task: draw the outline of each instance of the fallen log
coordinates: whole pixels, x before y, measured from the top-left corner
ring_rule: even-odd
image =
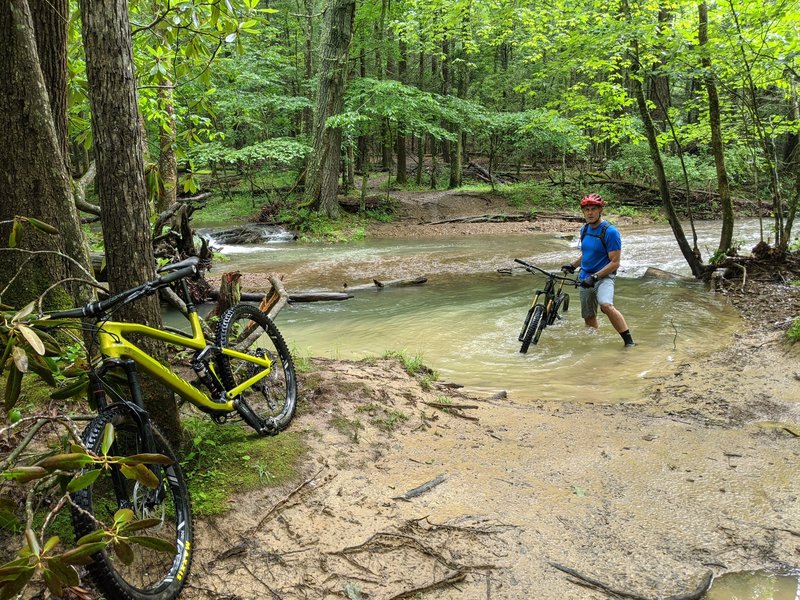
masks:
[[[349,290],[358,290],[376,288],[381,289],[387,287],[399,287],[423,284],[427,282],[427,277],[421,276],[409,279],[398,279],[385,281],[381,281],[374,278],[372,284],[361,284],[353,286],[350,286],[345,283],[345,287]]]
[[[480,215],[460,217],[428,222],[425,224],[434,225],[456,223],[471,223],[494,222],[500,223],[505,222],[517,222],[534,220],[534,216],[530,214],[487,214],[485,215]]]
[[[323,301],[340,301],[349,299],[354,296],[346,292],[303,292],[299,293],[289,293],[288,298],[289,303],[295,303]],[[261,302],[267,292],[241,292],[241,301],[250,302]],[[207,300],[212,301],[217,301],[220,293],[216,290],[210,290],[208,296]]]

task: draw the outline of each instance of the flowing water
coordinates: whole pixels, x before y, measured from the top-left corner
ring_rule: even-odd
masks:
[[[571,305],[564,318],[543,332],[540,343],[521,355],[517,339],[534,287],[541,286],[544,279],[514,268],[513,274],[505,274],[516,256],[552,271],[578,256],[577,236],[536,232],[498,236],[468,235],[421,239],[373,239],[347,244],[308,244],[265,239],[265,244],[222,247],[230,262],[216,264],[219,271],[239,270],[245,273],[284,273],[288,291],[343,291],[345,283],[354,297],[348,301],[295,304],[281,312],[276,321],[292,349],[298,354],[353,359],[382,355],[387,351],[402,351],[438,371],[441,378],[487,394],[505,390],[517,401],[582,400],[604,402],[637,399],[648,377],[665,369],[672,362],[721,345],[741,322],[725,298],[708,291],[705,286],[689,279],[677,281],[642,277],[649,266],[686,276],[690,273],[668,226],[625,227],[623,231],[623,256],[614,303],[625,315],[638,347],[624,351],[621,340],[602,314],[600,331],[594,334],[583,326],[577,290],[570,288]],[[357,289],[353,286],[425,275],[429,282],[419,286]],[[758,240],[758,222],[747,222],[738,228],[734,238],[750,249]],[[700,248],[715,248],[719,229],[717,222],[699,224]]]

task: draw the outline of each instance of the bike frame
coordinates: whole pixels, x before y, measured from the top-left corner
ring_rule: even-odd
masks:
[[[266,357],[259,357],[227,348],[221,348],[208,344],[203,333],[199,317],[195,311],[189,311],[187,318],[191,326],[191,336],[172,333],[135,323],[107,321],[96,327],[100,353],[103,359],[130,359],[145,372],[194,405],[207,412],[218,413],[227,413],[234,410],[234,399],[244,391],[271,373],[272,361]],[[208,350],[255,364],[264,368],[260,372],[225,393],[225,401],[221,402],[212,398],[206,393],[188,382],[126,338],[126,334],[139,334],[151,339],[198,351]]]

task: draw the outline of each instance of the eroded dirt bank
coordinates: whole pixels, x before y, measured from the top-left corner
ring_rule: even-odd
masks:
[[[302,432],[311,448],[303,478],[284,488],[261,491],[237,498],[228,517],[198,525],[194,573],[187,598],[398,598],[402,597],[449,598],[604,598],[608,595],[579,585],[552,564],[560,564],[621,591],[647,598],[667,598],[697,589],[706,573],[796,565],[800,551],[800,486],[797,481],[800,452],[800,367],[798,349],[782,342],[785,314],[797,314],[798,296],[789,288],[779,291],[783,310],[743,329],[726,349],[693,364],[679,364],[672,375],[653,380],[648,395],[635,404],[595,405],[573,402],[524,406],[509,398],[475,398],[439,382],[427,391],[393,360],[368,363],[313,360],[313,371],[301,375],[303,408],[290,428]],[[420,485],[442,481],[408,500],[402,496]],[[445,403],[465,408],[442,410]]]

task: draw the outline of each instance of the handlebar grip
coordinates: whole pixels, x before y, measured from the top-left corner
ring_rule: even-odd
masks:
[[[153,283],[159,287],[179,280],[191,276],[196,275],[198,271],[195,263],[190,265],[168,273],[160,277]]]
[[[72,318],[81,318],[87,316],[89,316],[84,312],[88,306],[83,306],[85,307],[71,309],[62,311],[50,312],[46,313],[48,317],[55,319]]]

